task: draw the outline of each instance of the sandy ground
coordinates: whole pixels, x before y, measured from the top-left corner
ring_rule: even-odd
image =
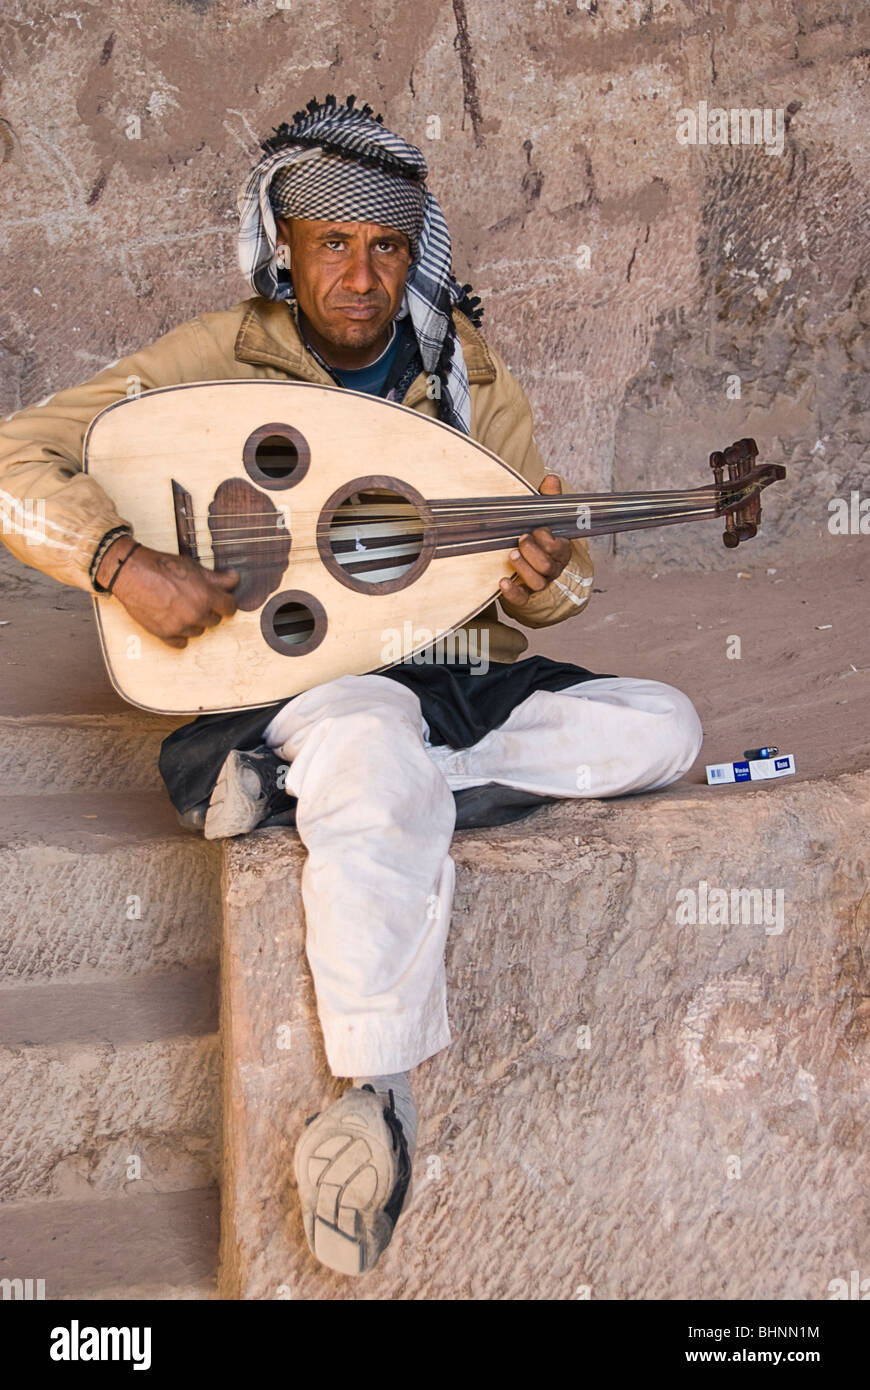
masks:
[[[586,612],[558,627],[533,634],[530,650],[575,661],[597,672],[648,677],[675,684],[691,697],[705,726],[704,746],[686,781],[706,783],[704,764],[741,758],[744,750],[769,744],[795,756],[797,778],[819,777],[869,766],[870,755],[870,544],[861,537],[846,541],[837,568],[767,570],[751,564],[751,544],[739,548],[736,558],[723,550],[720,570],[706,573],[624,569],[597,550],[595,590]],[[740,637],[740,658],[728,658],[731,637]],[[740,794],[738,788],[710,788],[714,795]]]
[[[720,569],[708,572],[639,569],[610,559],[606,541],[596,542],[596,587],[586,612],[548,631],[530,632],[530,651],[575,661],[596,672],[649,677],[675,684],[692,697],[707,732],[702,752],[686,781],[703,784],[705,762],[739,759],[747,748],[770,744],[795,755],[798,779],[828,775],[870,766],[870,540],[843,538],[836,566],[768,570],[752,565],[750,544],[731,555],[723,550]],[[127,708],[113,691],[103,670],[88,596],[22,567],[4,551],[0,557],[1,714],[111,713]],[[728,658],[729,638],[740,638],[740,658]],[[738,787],[711,789],[711,795],[740,795]]]

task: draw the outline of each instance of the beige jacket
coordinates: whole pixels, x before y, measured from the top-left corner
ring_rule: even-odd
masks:
[[[106,406],[127,395],[180,383],[243,378],[292,379],[335,385],[306,348],[288,306],[254,297],[224,311],[208,313],[182,324],[144,348],[108,366],[91,380],[60,392],[0,422],[0,513],[4,543],[17,558],[62,582],[95,593],[88,569],[105,532],[124,523],[106,492],[82,470],[83,442],[90,420]],[[454,314],[471,384],[471,435],[538,487],[546,469],[533,439],[533,416],[523,391],[500,357],[463,314]],[[580,612],[591,596],[593,568],[586,540],[572,541],[572,557],[564,574],[520,608],[499,600],[506,615],[531,628],[552,625]],[[522,633],[500,620],[495,602],[465,626],[486,633],[489,646],[476,649],[493,661],[514,661],[529,645]],[[421,374],[412,384],[402,404],[436,417],[438,404],[427,395],[427,377]]]

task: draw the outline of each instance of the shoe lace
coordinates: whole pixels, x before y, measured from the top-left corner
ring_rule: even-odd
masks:
[[[390,1130],[394,1149],[399,1154],[397,1179],[390,1197],[384,1207],[384,1212],[394,1226],[400,1214],[411,1178],[412,1167],[407,1142],[401,1122],[396,1112],[393,1091],[388,1089],[389,1105],[383,1108],[384,1118]],[[373,1086],[366,1084],[361,1088],[376,1094]]]

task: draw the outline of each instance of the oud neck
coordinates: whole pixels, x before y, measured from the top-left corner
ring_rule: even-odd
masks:
[[[691,490],[597,494],[585,493],[435,500],[428,504],[437,523],[439,552],[456,554],[499,548],[516,540],[518,536],[546,526],[554,536],[568,538],[592,536],[714,518],[752,494],[759,485],[757,478],[742,478],[740,482],[711,485]]]

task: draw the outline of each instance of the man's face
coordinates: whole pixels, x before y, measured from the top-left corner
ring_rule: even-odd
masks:
[[[364,356],[384,345],[387,329],[401,306],[411,256],[408,238],[395,229],[380,224],[276,218],[281,239],[290,246],[292,279],[298,305],[314,332],[315,347],[325,344],[341,355]]]

